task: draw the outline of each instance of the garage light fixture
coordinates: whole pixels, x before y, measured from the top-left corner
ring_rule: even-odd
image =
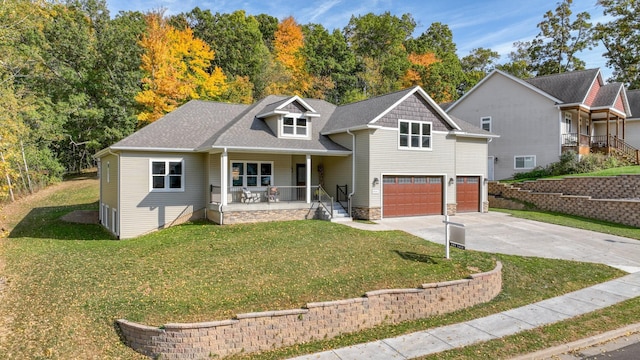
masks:
[[[375,186],[379,184],[379,179],[378,177],[374,177],[373,182],[373,186]]]
[[[453,185],[454,183],[454,179],[452,178],[450,178],[448,182],[449,185]]]

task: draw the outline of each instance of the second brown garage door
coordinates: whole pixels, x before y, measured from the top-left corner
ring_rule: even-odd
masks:
[[[480,177],[459,176],[457,177],[456,192],[456,199],[457,203],[456,210],[458,212],[478,212],[480,204]]]
[[[442,177],[414,176],[408,176],[383,176],[383,217],[390,217],[430,215],[442,214],[443,194]]]

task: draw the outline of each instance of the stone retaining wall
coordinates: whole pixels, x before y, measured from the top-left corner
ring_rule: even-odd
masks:
[[[489,272],[473,274],[467,279],[427,284],[415,289],[396,289],[372,291],[359,298],[308,304],[302,309],[241,314],[230,320],[185,324],[167,324],[159,328],[138,324],[122,319],[117,321],[124,342],[138,352],[151,357],[166,359],[208,359],[212,357],[222,357],[242,352],[247,353],[268,350],[304,342],[331,338],[340,334],[353,332],[383,324],[392,324],[455,311],[489,301],[500,293],[502,285],[502,264],[497,262],[496,267]]]
[[[606,199],[580,195],[566,195],[561,192],[537,192],[520,188],[520,184],[489,183],[489,194],[508,199],[513,199],[532,204],[539,209],[584,217],[637,227],[640,227],[640,199],[632,199],[635,189],[634,185],[640,178],[636,176],[622,176],[616,183],[609,180],[602,181],[605,178],[580,178],[579,183],[587,189],[589,185],[589,179],[593,180],[593,185],[596,189],[604,183],[608,183],[612,186],[623,186],[628,192],[618,192],[614,189],[607,190],[610,196],[618,194],[619,198]],[[541,185],[534,185],[529,182],[526,186],[531,189],[548,190],[557,190],[570,187],[568,184],[563,185],[560,181],[538,180],[545,183]],[[574,183],[577,178],[569,178],[564,180],[569,184]],[[492,201],[491,207],[501,207],[498,202]],[[574,193],[582,190],[576,188],[570,191]]]
[[[570,177],[562,179],[542,179],[535,181],[527,181],[513,185],[525,190],[530,190],[535,192],[550,193],[561,193],[565,195],[574,195],[589,196],[595,199],[626,199],[633,198],[640,199],[640,175],[619,175],[621,176],[597,177]]]

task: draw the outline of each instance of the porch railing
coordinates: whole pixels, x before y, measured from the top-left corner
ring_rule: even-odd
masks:
[[[250,187],[232,186],[228,188],[227,197],[229,203],[238,203],[253,202],[257,203],[276,202],[306,202],[306,186],[268,186]],[[210,201],[213,203],[222,203],[221,186],[210,185]],[[319,185],[311,186],[311,201],[317,201],[319,194]],[[249,198],[243,189],[245,189],[251,194]]]
[[[639,150],[625,142],[623,139],[620,139],[616,136],[608,135],[602,135],[598,136],[594,136],[592,141],[597,147],[606,148],[606,151],[609,152],[613,149],[621,155],[636,164],[640,164],[640,150]]]
[[[348,209],[349,207],[348,185],[347,184],[343,186],[337,185],[336,186],[336,200],[344,209]]]
[[[327,192],[320,186],[318,186],[318,201],[320,205],[321,206],[329,213],[329,217],[333,219],[333,209],[334,211],[333,202],[333,197],[329,196]]]
[[[562,134],[562,146],[580,146],[578,145],[590,146],[590,140],[589,136],[585,134],[571,133],[564,133],[566,134]]]

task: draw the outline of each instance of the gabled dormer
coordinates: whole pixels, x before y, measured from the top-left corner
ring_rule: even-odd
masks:
[[[313,118],[321,116],[311,106],[298,96],[293,96],[268,105],[256,117],[264,121],[278,138],[287,139],[296,139],[311,140]]]

